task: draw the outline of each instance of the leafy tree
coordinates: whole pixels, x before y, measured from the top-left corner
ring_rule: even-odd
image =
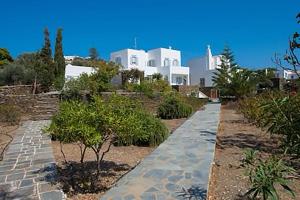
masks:
[[[132,83],[138,83],[138,82],[143,80],[144,78],[144,72],[141,71],[136,68],[132,68],[134,69],[127,70],[123,70],[121,75],[122,77],[122,84],[124,85],[129,82]]]
[[[93,47],[94,48],[90,48],[89,51],[89,56],[91,60],[98,60],[99,56],[97,49]]]
[[[13,62],[13,58],[11,56],[9,52],[6,48],[0,48],[0,66],[7,64],[11,62]]]
[[[56,41],[55,46],[55,50],[54,59],[55,65],[56,67],[54,72],[56,80],[55,81],[57,88],[60,89],[62,88],[64,83],[65,67],[65,61],[63,52],[62,37],[62,30],[60,27],[57,31]]]
[[[155,80],[162,80],[163,76],[163,75],[159,73],[155,73],[152,75],[152,79]]]

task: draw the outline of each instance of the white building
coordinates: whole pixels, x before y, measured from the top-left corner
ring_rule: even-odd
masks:
[[[110,60],[115,62],[119,64],[123,67],[123,70],[129,70],[135,68],[141,71],[144,71],[144,77],[151,77],[154,73],[158,73],[162,74],[165,80],[168,80],[171,85],[189,85],[189,68],[181,66],[181,52],[170,48],[169,49],[163,48],[153,49],[148,51],[131,49],[126,49],[111,53]]]
[[[292,70],[289,70],[285,69],[283,70],[277,70],[276,73],[276,77],[279,78],[283,78],[287,80],[290,80],[299,79],[299,78],[296,72]],[[298,71],[298,74],[300,74],[300,71]]]
[[[65,70],[65,78],[66,80],[75,79],[79,77],[81,75],[85,73],[89,75],[93,73],[94,72],[95,72],[94,68],[90,67],[82,66],[76,66],[69,64],[67,64]]]
[[[208,46],[206,51],[206,55],[202,57],[191,59],[193,60],[188,61],[188,66],[190,69],[190,75],[191,85],[198,85],[202,87],[212,87],[213,85],[212,76],[213,78],[215,71],[216,73],[216,68],[218,68],[221,63],[221,55],[219,55],[213,56],[211,52],[210,46]]]

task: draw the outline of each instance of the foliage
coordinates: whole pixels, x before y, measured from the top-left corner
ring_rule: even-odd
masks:
[[[239,102],[239,110],[243,113],[246,118],[253,122],[258,126],[267,129],[269,133],[273,134],[282,135],[282,147],[290,153],[295,155],[300,156],[300,113],[300,95],[292,96],[287,96],[281,93],[267,93],[254,97],[243,100]]]
[[[152,79],[156,81],[158,80],[162,80],[163,79],[163,75],[159,73],[155,73],[153,74],[152,75]]]
[[[135,68],[128,70],[124,70],[121,72],[122,80],[122,85],[124,85],[129,82],[130,83],[138,83],[142,81],[144,77],[144,72],[141,71]]]
[[[144,80],[139,83],[141,84],[131,83],[127,83],[126,82],[125,87],[127,91],[143,93],[145,95],[150,98],[157,96],[162,93],[171,92],[172,90],[172,89],[168,82],[164,80]]]
[[[193,110],[192,106],[191,106],[187,104],[175,94],[170,93],[170,95],[165,96],[164,101],[159,105],[157,113],[158,116],[163,119],[171,119],[182,118],[187,117],[191,115]]]
[[[55,68],[54,75],[55,73],[55,79],[54,84],[55,88],[59,89],[59,90],[63,87],[64,83],[65,67],[65,61],[63,52],[62,37],[62,30],[61,28],[57,30],[56,40],[55,47],[55,52],[54,56]]]
[[[168,136],[168,131],[164,124],[158,119],[152,115],[144,111],[140,103],[134,100],[127,97],[116,95],[114,95],[107,100],[107,105],[113,115],[113,119],[114,123],[112,125],[120,137],[118,139],[117,143],[124,145],[146,145],[155,146],[159,144],[165,140]]]
[[[71,64],[75,66],[89,66],[90,61],[87,59],[86,59],[79,57],[75,57],[72,62]]]
[[[99,54],[96,48],[90,48],[89,51],[89,56],[91,60],[98,60],[99,56]]]
[[[247,167],[246,169],[249,180],[251,185],[250,188],[245,195],[250,197],[252,199],[256,199],[260,197],[264,200],[272,199],[276,200],[280,199],[279,198],[276,188],[276,185],[281,185],[285,191],[289,192],[293,197],[295,197],[294,193],[288,185],[288,181],[287,176],[294,173],[294,169],[287,166],[282,159],[280,159],[274,156],[269,157],[267,160],[263,160],[257,157],[257,152],[253,150],[245,152],[245,158],[242,163]]]
[[[15,106],[14,105],[10,105],[4,104],[6,105],[1,104],[0,107],[0,122],[3,122],[8,123],[12,125],[18,124],[21,118],[20,110]]]
[[[31,73],[31,71],[27,71],[24,66],[20,65],[13,64],[9,64],[4,66],[2,67],[4,68],[0,69],[0,85],[4,85],[21,84],[26,83],[29,81],[26,79],[30,79]]]
[[[80,97],[80,93],[85,91],[86,93],[95,94],[101,94],[101,92],[108,91],[112,90],[113,88],[111,81],[113,77],[117,75],[119,71],[119,66],[115,64],[112,62],[108,62],[100,60],[98,61],[89,61],[89,65],[93,67],[95,71],[91,75],[83,74],[80,77],[66,81],[65,85],[63,89],[63,96],[71,98],[76,98]]]
[[[216,69],[217,71],[213,77],[213,81],[216,88],[220,90],[221,96],[226,97],[234,97],[240,99],[250,95],[254,93],[257,86],[259,90],[271,88],[271,89],[273,85],[270,79],[275,76],[274,69],[269,68],[260,70],[251,70],[244,68],[239,67],[235,62],[233,54],[231,50],[226,46],[222,54],[220,67]]]
[[[55,73],[55,64],[53,61],[52,57],[52,53],[50,39],[50,34],[47,28],[45,28],[44,31],[44,44],[42,48],[38,53],[38,63],[39,61],[38,67],[41,71],[40,73],[42,78],[41,81],[41,85],[43,89],[43,90],[47,91],[53,83],[55,76],[54,71]]]
[[[11,56],[9,52],[6,48],[0,48],[0,66],[11,63],[12,61],[13,63],[13,58]]]
[[[276,61],[278,65],[284,69],[288,69],[293,70],[297,75],[299,79],[300,77],[299,71],[300,67],[299,53],[300,47],[300,34],[297,32],[295,32],[289,40],[289,48],[286,52],[286,56],[285,54],[284,59],[286,61],[288,65],[286,66],[282,64],[280,60],[277,59]],[[300,24],[300,13],[298,13],[297,17],[296,15],[297,23]]]
[[[82,96],[85,91],[88,91],[91,79],[90,78],[88,74],[84,73],[79,77],[75,79],[71,79],[67,81],[66,82],[63,89],[61,94],[62,98],[66,100],[71,99],[75,99],[79,100],[82,99]]]

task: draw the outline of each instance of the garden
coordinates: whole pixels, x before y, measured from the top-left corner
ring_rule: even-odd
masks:
[[[226,62],[223,61],[221,67],[215,75],[214,80],[217,88],[221,90],[222,97],[223,102],[215,151],[215,156],[209,186],[208,199],[261,199],[265,200],[272,199],[299,199],[300,189],[300,112],[299,77],[295,80],[291,80],[276,88],[273,81],[270,68],[263,73],[239,67],[234,61],[234,57],[229,48],[225,48],[223,55]],[[300,45],[299,44],[299,34],[295,33],[289,42],[289,49],[284,57],[285,65],[276,57],[277,63],[281,68],[293,70],[298,74],[298,69],[300,65],[298,58]],[[235,98],[228,100],[227,96]],[[300,15],[296,16],[299,20]]]
[[[95,55],[86,60],[74,60],[79,65],[83,64],[96,69],[92,75],[83,74],[76,79],[67,80],[64,84],[61,75],[64,70],[59,68],[65,64],[60,63],[61,52],[56,48],[56,57],[52,58],[49,40],[49,32],[45,29],[45,45],[38,53],[21,55],[15,59],[6,59],[0,69],[0,85],[9,85],[17,87],[21,84],[29,84],[30,88],[29,94],[11,95],[4,94],[5,96],[20,97],[21,100],[9,100],[9,103],[0,104],[1,135],[0,139],[2,156],[14,137],[14,132],[24,120],[31,119],[28,115],[32,107],[39,109],[40,105],[27,107],[26,103],[22,102],[25,96],[30,96],[29,102],[35,100],[44,105],[48,101],[36,100],[39,93],[59,90],[60,94],[57,112],[52,116],[50,125],[43,129],[44,134],[49,134],[52,140],[51,144],[56,162],[58,175],[55,184],[62,189],[69,199],[97,199],[123,176],[135,167],[141,160],[152,152],[156,147],[167,139],[169,135],[189,117],[203,106],[206,102],[197,98],[193,95],[182,94],[173,89],[158,73],[149,78],[144,78],[143,73],[135,69],[120,72],[120,65],[100,59]],[[112,79],[121,74],[122,78],[122,85],[112,85]],[[57,39],[61,41],[61,33],[59,29]],[[14,76],[14,71],[20,71],[20,76]],[[50,65],[58,68],[52,71]],[[60,41],[56,47],[60,47]],[[52,73],[48,79],[48,73]],[[56,104],[52,99],[51,103]]]

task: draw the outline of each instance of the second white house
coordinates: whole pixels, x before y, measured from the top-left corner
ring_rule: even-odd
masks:
[[[143,50],[129,49],[125,49],[111,53],[110,60],[115,62],[119,64],[123,67],[123,70],[129,70],[135,68],[139,70],[144,72],[144,77],[151,77],[153,74],[158,73],[162,74],[164,79],[169,81],[170,85],[189,85],[189,68],[181,66],[181,52],[177,50],[164,48],[158,48],[147,51]]]

